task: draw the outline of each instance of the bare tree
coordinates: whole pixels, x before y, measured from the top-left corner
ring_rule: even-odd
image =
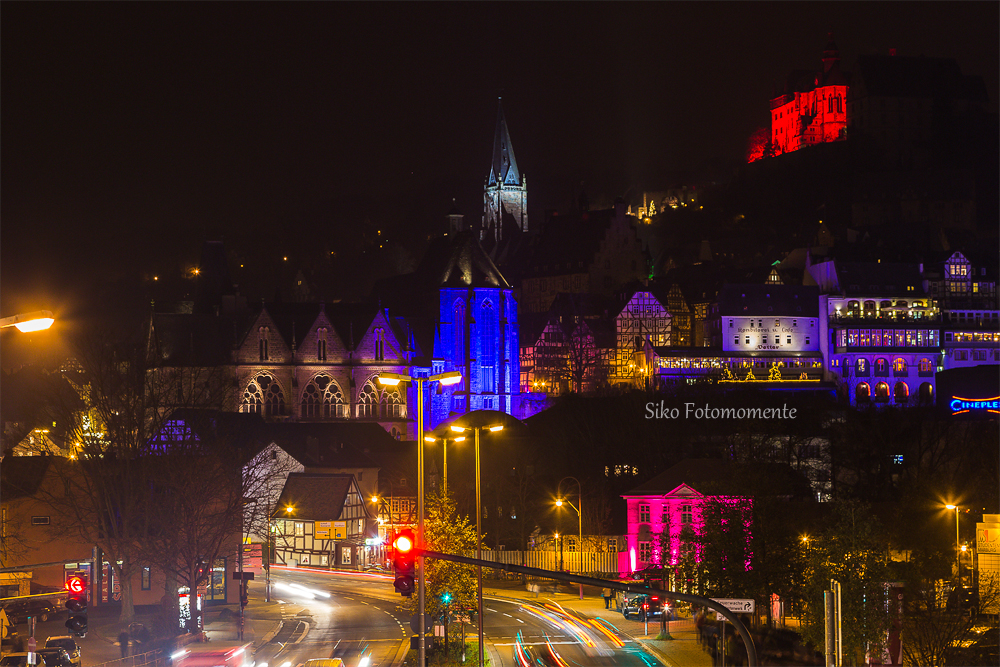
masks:
[[[109,563],[122,589],[121,623],[130,623],[134,618],[132,579],[139,572],[155,514],[151,500],[151,481],[163,468],[155,463],[156,437],[163,432],[173,410],[184,405],[204,405],[210,396],[223,397],[220,372],[214,369],[166,368],[160,362],[162,358],[149,348],[149,328],[140,323],[108,323],[88,328],[86,333],[75,340],[73,370],[63,374],[79,395],[79,401],[64,401],[56,408],[59,422],[67,424],[67,443],[71,452],[69,465],[55,467],[62,478],[61,489],[46,496],[55,511],[85,543],[96,545]]]

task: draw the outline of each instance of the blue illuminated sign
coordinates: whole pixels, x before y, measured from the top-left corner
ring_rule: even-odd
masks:
[[[953,396],[949,404],[951,410],[953,415],[973,411],[987,411],[996,413],[1000,413],[1000,396],[986,399],[973,399]]]

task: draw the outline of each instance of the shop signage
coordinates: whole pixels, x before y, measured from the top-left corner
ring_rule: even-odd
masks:
[[[954,415],[970,412],[988,411],[986,412],[1000,413],[1000,396],[982,399],[972,398],[966,398],[954,396],[948,404]]]
[[[996,523],[978,523],[976,531],[976,549],[979,554],[1000,554],[1000,524]]]

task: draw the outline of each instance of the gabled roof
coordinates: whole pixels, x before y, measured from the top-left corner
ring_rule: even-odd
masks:
[[[491,169],[487,181],[487,186],[492,187],[498,184],[505,185],[521,185],[521,176],[518,169],[501,104],[498,100],[498,113],[495,131]]]
[[[38,490],[46,473],[56,458],[52,456],[16,456],[6,455],[0,462],[0,488],[3,492],[1,499],[5,502],[19,498],[33,496]]]
[[[780,463],[760,462],[746,463],[715,459],[686,459],[626,493],[621,497],[666,495],[682,485],[686,485],[704,495],[737,495],[746,491],[741,485],[748,473],[769,480],[768,489],[776,495],[787,495],[810,498],[811,492],[808,480],[788,465]]]
[[[339,518],[343,509],[347,495],[355,481],[354,475],[348,474],[312,473],[290,473],[287,479],[277,504],[276,516],[286,517],[283,507],[293,507],[293,512],[288,517],[300,520],[335,520]]]
[[[249,325],[230,316],[222,316],[175,313],[154,313],[151,320],[152,332],[151,343],[153,347],[152,352],[166,363],[173,365],[217,366],[229,363],[237,338],[237,331],[247,329]]]

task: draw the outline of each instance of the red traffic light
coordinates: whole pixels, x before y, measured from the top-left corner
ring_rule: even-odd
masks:
[[[66,590],[75,595],[81,595],[86,593],[87,583],[83,577],[77,576],[73,576],[68,578],[65,585]]]
[[[403,554],[412,551],[414,543],[412,534],[408,531],[404,531],[395,539],[393,546],[399,553]]]

